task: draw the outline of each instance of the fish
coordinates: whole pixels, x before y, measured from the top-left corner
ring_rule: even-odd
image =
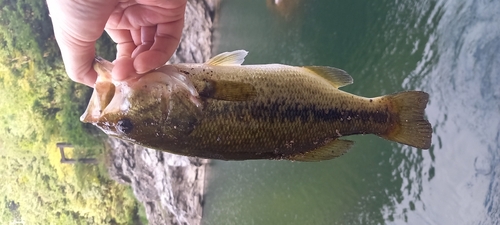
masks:
[[[326,66],[293,66],[278,64],[242,65],[248,52],[243,49],[219,54],[204,63],[192,64],[167,64],[140,76],[124,81],[115,81],[111,79],[112,63],[97,56],[93,65],[98,75],[94,90],[86,110],[80,120],[95,125],[107,134],[143,146],[185,156],[225,160],[243,160],[266,159],[312,162],[332,159],[344,155],[355,143],[342,137],[361,134],[373,134],[388,140],[421,149],[429,149],[431,145],[432,130],[431,125],[425,118],[425,109],[430,95],[422,91],[408,91],[377,97],[367,98],[344,92],[339,88],[353,83],[353,78],[343,70]]]

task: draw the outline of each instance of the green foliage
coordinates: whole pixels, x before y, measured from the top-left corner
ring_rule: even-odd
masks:
[[[3,51],[1,55],[2,59],[2,64],[6,65],[13,64],[14,74],[18,75],[19,72],[26,68],[23,65],[28,61],[33,60],[39,62],[38,66],[40,70],[49,65],[54,63],[54,60],[59,60],[59,52],[56,48],[52,31],[52,27],[45,1],[27,0],[21,0],[17,1],[11,0],[4,0],[0,2],[1,7],[0,26],[0,39],[2,42]]]
[[[8,210],[1,219],[5,221],[21,220],[28,224],[108,224],[112,221],[116,224],[132,224],[134,212],[137,206],[133,197],[128,194],[128,188],[106,179],[100,179],[95,165],[90,167],[91,174],[85,174],[85,182],[83,186],[76,185],[78,177],[70,173],[63,177],[59,176],[47,158],[26,157],[24,158],[2,158],[1,164],[10,166],[10,173],[4,178],[10,185],[0,186],[0,192],[4,195],[2,203]],[[18,208],[7,206],[12,202],[18,203]]]
[[[148,224],[148,222],[146,214],[145,208],[142,204],[138,204],[138,206],[139,206],[137,215],[139,216],[139,219],[142,224]]]
[[[52,31],[52,27],[45,1],[33,0],[0,0],[0,162],[0,173],[3,177],[0,187],[0,222],[8,224],[15,221],[23,221],[27,224],[137,224],[139,207],[128,187],[122,186],[109,179],[105,169],[106,151],[102,141],[102,135],[93,127],[80,122],[79,117],[84,110],[91,92],[90,88],[70,81],[65,75],[64,69]],[[72,143],[75,147],[66,152],[68,158],[90,157],[99,159],[100,165],[60,164],[61,157],[55,144],[61,141]],[[114,55],[114,44],[106,37],[98,42],[98,52],[109,59]]]

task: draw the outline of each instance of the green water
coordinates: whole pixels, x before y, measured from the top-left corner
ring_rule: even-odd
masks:
[[[427,115],[434,128],[432,149],[424,151],[389,142],[372,135],[349,137],[357,142],[348,154],[337,159],[318,163],[308,163],[277,161],[250,161],[236,162],[212,161],[206,193],[203,218],[204,225],[221,224],[491,224],[500,223],[500,54],[500,1],[453,0],[431,1],[367,1],[303,0],[286,18],[269,8],[265,0],[224,0],[221,5],[216,32],[214,51],[219,52],[245,49],[249,51],[245,64],[280,63],[295,65],[328,65],[344,69],[353,76],[355,83],[341,89],[355,94],[370,97],[411,89],[427,91],[431,97],[427,110]]]

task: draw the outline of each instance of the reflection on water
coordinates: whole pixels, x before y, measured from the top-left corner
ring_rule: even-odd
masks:
[[[298,19],[299,15],[301,11],[300,9],[304,6],[303,5],[304,0],[266,0],[267,7],[275,12],[280,16],[286,20]]]
[[[342,89],[352,93],[365,96],[374,96],[410,89],[423,90],[430,93],[431,99],[426,113],[434,128],[433,146],[428,152],[392,143],[372,136],[358,136],[351,138],[356,141],[354,148],[346,155],[338,159],[319,163],[260,161],[230,162],[213,161],[204,210],[204,224],[472,224],[494,224],[500,222],[500,87],[500,2],[467,0],[367,1],[314,0],[300,1],[300,7],[293,8],[295,17],[284,19],[265,1],[223,0],[218,31],[219,36],[216,52],[240,49],[250,50],[245,64],[266,63],[283,63],[295,65],[328,65],[346,69],[353,77],[355,83]]]

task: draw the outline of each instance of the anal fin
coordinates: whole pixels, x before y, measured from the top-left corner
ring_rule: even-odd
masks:
[[[337,139],[332,141],[324,146],[310,151],[305,153],[299,153],[291,156],[287,158],[288,160],[297,161],[311,162],[318,161],[329,160],[334,158],[339,157],[346,153],[351,147],[355,142],[348,140]]]

